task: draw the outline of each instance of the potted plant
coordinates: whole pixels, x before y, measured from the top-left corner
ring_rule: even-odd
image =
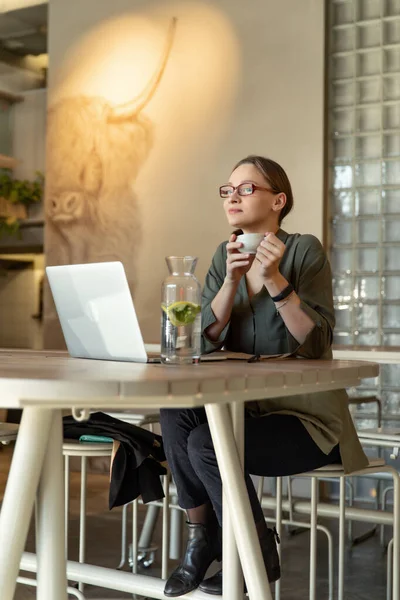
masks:
[[[21,180],[14,178],[11,171],[5,169],[0,171],[0,237],[3,235],[16,235],[19,231],[19,220],[27,218],[27,210],[30,205],[38,203],[42,200],[44,187],[44,177],[42,173],[37,172],[34,181],[25,180]]]

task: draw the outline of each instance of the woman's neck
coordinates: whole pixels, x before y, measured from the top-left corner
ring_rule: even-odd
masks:
[[[245,234],[250,233],[264,233],[262,234],[269,232],[276,234],[280,228],[279,224],[275,223],[263,223],[265,224],[251,226],[247,227],[242,227],[241,229]]]

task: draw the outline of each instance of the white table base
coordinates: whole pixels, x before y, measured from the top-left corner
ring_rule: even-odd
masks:
[[[27,553],[20,567],[28,570],[38,570],[38,597],[42,600],[67,600],[65,564],[64,511],[62,452],[61,411],[28,408],[24,412],[0,517],[0,548],[6,549],[0,555],[0,581],[5,582],[1,600],[13,600],[20,562],[27,535],[35,492],[38,488],[37,518],[38,524],[37,563],[31,560],[29,569],[25,563]],[[234,538],[239,548],[239,553],[251,600],[272,600],[271,594],[244,479],[236,476],[242,470],[244,426],[244,402],[232,403],[233,426],[228,404],[205,406],[224,487],[224,496],[228,505],[234,508],[235,519],[225,518],[231,523],[225,532],[224,546],[226,554],[225,564],[229,566],[229,578],[225,577],[224,600],[242,600],[243,594],[241,571]],[[129,574],[129,587],[121,590],[121,572],[88,565],[72,566],[79,577],[67,575],[72,579],[89,583],[93,573],[101,574],[103,583],[95,581],[94,585],[150,596],[154,598],[163,598],[164,581],[152,578]],[[209,598],[208,594],[197,591],[192,593],[193,598]],[[232,432],[232,426],[239,439],[239,453]],[[39,476],[42,465],[43,469],[39,487]]]

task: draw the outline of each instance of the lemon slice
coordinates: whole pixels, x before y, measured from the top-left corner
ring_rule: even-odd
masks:
[[[172,325],[177,326],[183,326],[191,324],[195,321],[196,317],[201,311],[201,306],[197,304],[191,302],[185,301],[176,301],[167,307],[165,304],[161,304],[162,309],[167,315]]]

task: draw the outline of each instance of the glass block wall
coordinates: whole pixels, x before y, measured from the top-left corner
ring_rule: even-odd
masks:
[[[328,0],[328,107],[330,247],[337,321],[334,344],[342,346],[381,347],[400,348],[400,0]],[[384,403],[384,415],[389,419],[400,417],[400,365],[385,365],[379,380],[365,382],[358,391],[367,395],[378,392]],[[371,405],[361,409],[371,413]]]

